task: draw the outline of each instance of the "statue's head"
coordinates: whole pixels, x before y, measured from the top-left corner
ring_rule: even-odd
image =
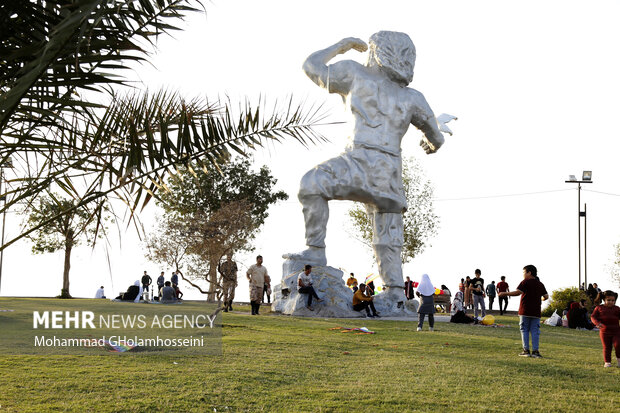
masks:
[[[369,40],[368,67],[378,66],[389,76],[391,80],[404,86],[408,85],[412,81],[416,55],[415,46],[408,35],[400,32],[381,31],[372,35]]]

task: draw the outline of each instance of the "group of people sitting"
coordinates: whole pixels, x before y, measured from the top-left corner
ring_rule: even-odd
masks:
[[[352,302],[353,310],[358,311],[365,310],[368,317],[379,317],[379,314],[376,310],[373,302],[374,290],[374,286],[371,281],[368,286],[362,282],[359,286],[352,272],[347,282],[347,286],[351,288],[354,292]],[[312,302],[314,298],[318,302],[324,301],[317,294],[313,286],[311,273],[312,265],[305,265],[304,270],[298,276],[298,294],[307,294],[307,303],[306,308],[313,312]]]
[[[573,329],[585,329],[592,330],[594,326],[590,319],[586,305],[586,301],[587,300],[583,299],[579,301],[573,301],[569,302],[567,306],[563,312],[563,316],[566,316],[567,324],[566,326]]]
[[[563,315],[566,321],[563,320],[563,325],[569,328],[576,329],[583,329],[592,330],[595,326],[591,319],[591,314],[589,310],[594,310],[594,308],[602,304],[604,300],[606,292],[602,291],[595,282],[594,284],[589,284],[588,289],[585,291],[588,299],[582,299],[578,301],[570,301],[567,306],[563,311]]]
[[[169,303],[176,302],[182,299],[183,294],[178,287],[178,271],[173,272],[171,279],[171,281],[165,281],[163,270],[157,280],[157,296],[153,297],[154,299],[163,303]],[[152,284],[152,280],[145,270],[141,280],[136,280],[133,285],[129,286],[126,292],[122,293],[116,298],[117,300],[138,302],[144,299],[145,292],[148,300],[148,293]]]

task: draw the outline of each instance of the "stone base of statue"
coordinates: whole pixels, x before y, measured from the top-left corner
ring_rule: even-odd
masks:
[[[308,295],[298,293],[298,276],[303,270],[306,263],[298,260],[286,259],[283,264],[283,275],[281,283],[274,287],[273,295],[272,311],[288,315],[311,317],[350,318],[363,318],[367,315],[365,311],[353,311],[352,304],[353,291],[347,287],[343,278],[344,273],[340,270],[329,266],[313,266],[311,274],[314,289],[323,302],[317,302],[315,298],[312,303],[313,311],[307,308]],[[417,317],[417,300],[405,300],[402,288],[390,289],[374,296],[375,309],[383,316],[389,316],[406,317],[414,319]]]
[[[313,266],[311,274],[313,286],[318,296],[325,301],[319,303],[315,298],[312,304],[314,311],[308,310],[307,305],[308,294],[298,294],[298,276],[306,264],[305,262],[286,259],[283,264],[283,275],[281,283],[273,289],[272,311],[288,315],[311,317],[328,317],[341,318],[364,317],[363,313],[352,310],[352,302],[353,292],[345,284],[343,277],[343,272],[335,268],[327,266]]]
[[[381,316],[400,317],[406,317],[417,318],[417,311],[419,304],[416,299],[408,300],[405,298],[403,288],[393,287],[391,288],[387,288],[374,296],[374,301],[375,309],[379,312]]]

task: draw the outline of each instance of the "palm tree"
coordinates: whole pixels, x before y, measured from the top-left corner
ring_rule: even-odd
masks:
[[[73,209],[89,204],[93,214],[102,215],[100,210],[111,197],[119,197],[130,210],[130,220],[163,188],[165,175],[175,172],[177,165],[189,166],[191,161],[201,159],[204,167],[210,168],[228,160],[232,151],[243,154],[267,141],[291,137],[304,144],[324,138],[312,128],[323,119],[321,108],[306,108],[289,101],[280,109],[266,114],[261,102],[255,107],[246,102],[235,115],[230,101],[209,103],[204,99],[186,99],[177,93],[164,90],[152,94],[128,88],[129,63],[148,60],[147,53],[159,35],[180,29],[178,23],[189,13],[200,11],[200,0],[7,0],[0,5],[0,163],[12,158],[17,176],[6,191],[7,201],[0,213],[18,203],[31,204],[39,195],[58,188],[74,199]],[[0,246],[0,250],[53,221],[58,216],[51,216],[36,227],[32,227]]]

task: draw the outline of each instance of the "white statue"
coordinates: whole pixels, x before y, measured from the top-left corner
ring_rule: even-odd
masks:
[[[306,251],[294,254],[285,254],[283,258],[321,266],[326,266],[325,244],[326,228],[329,215],[328,200],[350,200],[364,203],[373,224],[373,245],[380,275],[386,287],[385,298],[393,302],[403,301],[403,285],[401,252],[403,241],[403,225],[402,214],[407,208],[402,179],[401,142],[411,123],[425,134],[420,144],[427,154],[435,153],[444,142],[437,120],[422,94],[406,86],[412,81],[416,54],[414,45],[407,34],[396,32],[381,31],[371,36],[369,44],[370,49],[366,66],[347,59],[327,66],[331,59],[352,49],[363,52],[369,48],[365,42],[356,38],[347,38],[323,50],[318,51],[309,56],[302,67],[313,82],[333,93],[341,94],[353,117],[353,132],[350,143],[343,154],[319,164],[303,176],[298,196],[303,208],[306,230]],[[454,118],[449,116],[441,118],[442,124]],[[449,133],[445,123],[441,129]]]

